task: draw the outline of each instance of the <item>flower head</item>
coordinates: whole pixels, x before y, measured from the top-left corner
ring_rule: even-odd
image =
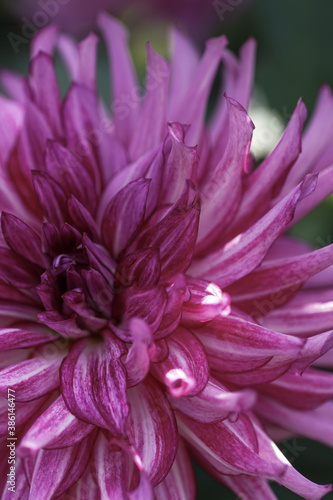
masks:
[[[239,61],[228,51],[225,37],[209,40],[201,59],[182,34],[176,32],[171,66],[147,44],[147,76],[143,90],[138,84],[127,49],[124,27],[104,14],[98,19],[110,56],[112,104],[111,113],[99,99],[95,79],[97,36],[91,35],[77,46],[51,26],[34,38],[28,79],[4,71],[1,82],[11,97],[1,97],[0,118],[1,201],[0,296],[1,396],[15,390],[17,447],[16,488],[22,498],[68,498],[193,499],[196,491],[188,451],[211,473],[237,493],[253,500],[274,498],[267,480],[275,480],[309,500],[320,499],[331,487],[316,485],[299,474],[274,444],[282,437],[301,434],[333,445],[332,374],[309,366],[314,364],[332,366],[332,307],[330,283],[333,255],[332,245],[314,251],[284,232],[332,191],[331,134],[333,100],[328,88],[323,89],[301,148],[301,133],[306,114],[304,104],[300,101],[277,148],[255,169],[249,147],[254,126],[246,112],[251,90],[255,43],[251,40],[242,48]],[[60,97],[51,53],[58,46],[73,80],[64,100]],[[204,118],[213,81],[221,61],[225,66],[224,90],[208,123]],[[7,426],[2,426],[3,443],[7,443]],[[1,411],[7,415],[6,400]]]

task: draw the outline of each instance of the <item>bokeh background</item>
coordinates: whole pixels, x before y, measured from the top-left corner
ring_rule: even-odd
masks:
[[[128,24],[133,33],[131,45],[139,74],[144,75],[145,59],[144,44],[149,39],[155,49],[164,55],[168,54],[167,44],[168,22],[172,19],[195,39],[195,43],[202,49],[204,37],[225,33],[228,37],[231,49],[236,52],[250,35],[258,40],[257,64],[255,81],[256,93],[281,124],[286,124],[300,96],[302,96],[310,116],[314,107],[318,90],[325,82],[333,86],[333,0],[281,0],[277,1],[253,0],[226,0],[229,8],[218,11],[218,3],[208,0],[205,5],[204,14],[197,8],[196,1],[187,0],[185,13],[193,20],[189,26],[185,25],[182,15],[176,15],[173,9],[174,2],[170,0],[168,9],[157,20],[147,6],[144,10],[140,1],[134,2],[134,8],[126,6],[120,13],[121,18]],[[0,68],[7,67],[24,72],[28,69],[28,44],[21,42],[14,51],[11,33],[22,36],[23,15],[30,16],[25,10],[30,1],[4,0],[0,3]],[[333,451],[325,446],[305,439],[298,438],[281,444],[281,448],[287,457],[300,472],[314,481],[321,483],[333,482]],[[317,248],[333,243],[333,197],[331,197],[293,228],[293,234],[309,241]],[[223,500],[236,499],[234,494],[213,480],[195,464],[198,486],[197,499]],[[94,14],[86,16],[79,12],[65,26],[78,36],[88,33]],[[102,49],[99,59],[99,80],[102,93],[108,99],[108,80],[105,54]],[[289,500],[301,498],[278,485],[273,485],[277,498]],[[63,93],[66,89],[67,83],[62,67],[59,63],[59,76]],[[333,492],[324,499],[333,500]],[[41,9],[36,2],[33,12]],[[117,2],[119,6],[125,3]]]

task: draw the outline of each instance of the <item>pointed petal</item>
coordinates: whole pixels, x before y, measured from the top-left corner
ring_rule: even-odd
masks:
[[[260,264],[273,242],[285,228],[292,218],[297,204],[300,200],[312,192],[315,186],[316,177],[309,174],[300,185],[273,208],[255,224],[244,233],[237,236],[225,245],[223,249],[210,254],[207,258],[194,262],[191,267],[189,272],[193,277],[203,276],[207,279],[213,279],[222,289],[235,281],[248,274],[256,267]]]
[[[276,197],[287,174],[290,169],[301,152],[302,127],[306,118],[306,109],[302,101],[300,100],[290,120],[282,138],[274,150],[260,165],[247,180],[246,186],[239,209],[236,216],[227,230],[234,234],[238,234],[263,215],[271,203],[272,198]]]
[[[172,278],[177,273],[186,271],[191,261],[194,250],[197,234],[200,211],[200,204],[197,196],[189,181],[187,186],[178,201],[162,220],[150,228],[141,236],[136,244],[137,248],[157,247],[160,251],[160,255],[162,270],[162,275],[165,280]]]
[[[0,247],[0,275],[8,280],[9,283],[15,287],[22,288],[31,288],[40,282],[40,275],[44,272],[42,268],[17,255],[11,250]]]
[[[172,283],[166,288],[167,296],[167,300],[162,320],[158,329],[154,334],[154,339],[161,339],[167,336],[177,328],[181,319],[181,312],[183,303],[188,299],[188,291],[185,276],[179,272],[173,279]]]
[[[115,436],[124,432],[128,409],[126,397],[126,374],[119,358],[124,353],[124,349],[111,333],[105,332],[103,343],[94,344],[88,339],[79,340],[72,347],[61,367],[61,388],[63,397],[70,411],[80,419],[84,421],[110,430]]]
[[[123,290],[114,297],[113,310],[114,319],[126,321],[134,317],[142,318],[150,327],[153,332],[156,331],[161,323],[166,305],[167,298],[163,284],[153,288],[147,289],[139,289],[134,286],[132,286]]]
[[[7,244],[14,252],[34,263],[42,267],[48,267],[49,263],[49,259],[42,253],[41,246],[41,240],[38,234],[20,219],[11,214],[2,211],[1,218],[1,229]],[[27,246],[27,241],[29,241],[29,245]]]
[[[117,258],[122,250],[124,250],[133,240],[137,234],[144,220],[145,214],[145,210],[150,182],[149,180],[142,178],[129,184],[118,193],[111,201],[105,211],[102,222],[102,235],[105,246],[109,249],[112,255]]]
[[[66,215],[66,197],[64,192],[60,185],[50,176],[47,173],[39,171],[33,171],[33,181],[36,195],[38,199],[40,206],[47,221],[53,224],[59,228],[63,225],[67,218]]]
[[[190,147],[185,145],[185,130],[183,126],[175,122],[168,123],[169,134],[164,144],[165,165],[163,167],[163,173],[162,190],[159,196],[159,204],[166,203],[175,203],[181,195],[185,185],[186,180],[189,179],[196,185],[196,175],[198,160],[198,153],[196,147]]]
[[[199,422],[206,423],[217,423],[229,417],[233,420],[237,420],[239,412],[244,412],[250,409],[256,403],[256,392],[250,389],[246,389],[234,392],[231,392],[220,383],[212,378],[210,378],[207,384],[201,393],[195,396],[183,398],[178,398],[170,397],[169,399],[173,409],[179,410],[183,413]]]
[[[221,477],[221,481],[230,489],[240,498],[246,498],[246,500],[277,500],[277,498],[271,489],[268,483],[265,479],[259,477],[246,475],[240,475],[238,476],[227,476]]]
[[[112,105],[114,116],[115,128],[120,139],[127,147],[137,125],[137,117],[139,109],[138,96],[138,85],[129,52],[127,46],[127,32],[123,24],[105,13],[101,13],[98,18],[98,25],[102,32],[105,39],[110,63],[110,76],[113,92]]]
[[[206,424],[198,423],[191,419],[183,415],[179,415],[178,424],[180,433],[188,443],[194,455],[209,471],[215,477],[221,474],[236,475],[242,473],[277,479],[282,476],[286,468],[283,462],[279,462],[273,457],[266,453],[260,454],[261,450],[259,449],[255,430],[251,421],[246,415],[240,415],[236,422],[231,422],[228,420],[215,424]]]
[[[50,342],[54,339],[54,335],[45,328],[44,331],[36,330],[37,331],[30,330],[30,331],[22,329],[14,328],[0,328],[0,350],[6,350],[20,348],[31,347]]]
[[[232,220],[241,200],[242,186],[242,177],[244,166],[247,162],[252,134],[254,126],[251,120],[242,106],[236,101],[226,96],[228,106],[229,128],[229,138],[222,158],[211,173],[202,189],[202,210],[199,229],[198,242],[202,242],[201,247],[206,248]]]
[[[297,435],[301,435],[323,443],[329,446],[333,446],[333,402],[329,401],[317,408],[312,410],[296,410],[283,405],[282,404],[264,396],[260,396],[256,406],[256,411],[259,416],[280,426],[283,422],[283,427],[293,432]]]
[[[171,116],[174,116],[181,103],[185,99],[187,91],[190,87],[196,70],[199,63],[199,57],[196,48],[190,39],[186,37],[181,30],[174,28],[171,35],[172,49],[172,68],[171,89],[170,93],[168,118],[171,119]]]
[[[226,381],[236,381],[237,385],[247,385],[251,383],[261,383],[273,380],[286,371],[300,355],[305,341],[294,337],[267,330],[250,321],[232,316],[216,318],[195,331],[196,335],[203,344],[207,352],[211,368],[216,371],[216,376]]]
[[[278,259],[264,262],[261,266],[231,286],[228,291],[233,297],[235,305],[241,302],[243,310],[247,304],[254,316],[261,316],[264,309],[265,314],[286,303],[298,290],[305,280],[333,264],[333,245],[328,246],[312,252],[295,257]]]
[[[49,55],[41,52],[30,62],[30,70],[29,85],[33,100],[44,115],[53,131],[56,137],[62,137],[62,126],[60,116],[61,97],[56,78],[53,58]]]
[[[190,458],[183,441],[180,440],[176,457],[171,469],[165,479],[154,488],[154,493],[156,497],[156,500],[195,500],[195,479]]]
[[[308,368],[301,376],[297,374],[287,373],[283,375],[276,380],[268,384],[256,386],[256,389],[261,393],[276,400],[289,407],[301,410],[313,409],[333,397],[333,374],[315,369]]]
[[[302,290],[297,293],[294,298],[282,307],[277,308],[265,316],[260,317],[260,324],[266,328],[302,337],[308,337],[321,332],[329,330],[333,324],[333,290],[327,289],[317,291],[307,290]]]
[[[309,172],[310,172],[322,153],[326,150],[331,143],[331,137],[329,132],[333,125],[333,99],[331,89],[327,86],[323,86],[319,94],[315,109],[310,122],[305,132],[302,143],[302,153],[292,169],[286,181],[282,194],[284,194],[292,188]]]
[[[47,355],[47,351],[44,351],[45,355],[43,355],[43,348],[41,352],[36,354],[33,358],[21,362],[8,367],[0,371],[0,395],[6,395],[8,386],[15,390],[16,401],[30,401],[46,394],[59,386],[59,369],[62,361],[66,354],[66,351],[57,349],[51,356]]]
[[[153,500],[152,487],[147,479],[140,459],[134,450],[125,445],[125,443],[115,442],[116,449],[112,441],[109,443],[101,431],[94,446],[93,457],[93,467],[95,472],[94,477],[98,485],[100,493],[99,498],[107,499],[110,498],[137,500]],[[139,473],[140,477],[140,481],[138,486],[135,490],[129,491],[135,473]]]
[[[31,450],[40,450],[41,448],[54,449],[68,447],[80,442],[89,434],[93,431],[94,427],[79,420],[69,411],[61,395],[35,420],[35,421],[25,434],[20,444],[20,448]]]
[[[204,55],[199,63],[191,80],[191,84],[183,98],[181,103],[176,111],[171,117],[172,120],[187,124],[192,124],[187,139],[187,143],[193,146],[199,143],[200,138],[204,122],[205,113],[208,99],[216,72],[221,61],[227,42],[226,37],[222,36],[217,38],[206,41],[206,47]]]
[[[48,141],[46,146],[45,163],[47,172],[62,188],[67,198],[73,195],[93,213],[96,207],[96,196],[91,175],[88,173],[86,169],[70,151],[59,143],[55,141]]]
[[[91,450],[96,434],[92,433],[85,439],[76,445],[65,448],[50,450],[40,450],[36,455],[30,489],[30,498],[37,498],[40,500],[48,500],[55,496],[59,496],[78,480],[83,473],[89,460]]]
[[[138,158],[147,151],[160,144],[166,134],[166,116],[169,86],[169,81],[171,69],[169,64],[159,55],[152,49],[148,42],[146,46],[147,54],[147,67],[146,90],[145,97],[140,112],[140,126],[135,128],[129,148],[130,157],[133,161]]]
[[[133,388],[128,390],[128,400],[131,409],[129,415],[127,429],[130,442],[135,448],[141,458],[147,476],[154,486],[160,483],[167,475],[172,465],[176,455],[178,440],[178,435],[176,429],[176,424],[173,413],[166,398],[156,382],[151,378],[146,378],[145,381]]]
[[[149,248],[131,253],[125,256],[120,262],[117,268],[115,276],[115,288],[121,288],[136,284],[138,288],[144,289],[153,287],[157,285],[159,281],[161,271],[160,266],[159,251],[155,248]]]

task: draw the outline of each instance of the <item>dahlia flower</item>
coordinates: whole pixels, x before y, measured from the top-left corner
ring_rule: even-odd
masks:
[[[252,39],[242,47],[239,60],[228,51],[225,36],[209,40],[201,58],[182,34],[175,31],[171,66],[147,44],[147,77],[143,87],[138,84],[127,48],[127,35],[121,24],[104,14],[98,18],[110,58],[112,97],[110,111],[99,98],[95,78],[97,38],[93,33],[77,45],[50,26],[33,40],[29,75],[26,79],[5,70],[0,79],[8,97],[1,97],[0,118],[1,203],[0,294],[1,396],[1,444],[8,451],[7,393],[15,394],[16,492],[19,499],[193,499],[196,495],[190,456],[241,497],[252,500],[274,499],[268,482],[273,479],[308,500],[321,499],[330,489],[330,485],[317,485],[299,474],[283,455],[275,443],[288,436],[302,435],[333,446],[333,374],[315,367],[333,367],[332,245],[315,250],[286,234],[288,229],[333,191],[332,156],[333,97],[325,86],[302,142],[301,133],[307,110],[300,99],[278,146],[257,168],[251,158],[250,143],[254,126],[246,111],[251,93],[255,44]],[[72,83],[63,101],[59,93],[52,54],[58,47],[70,72]],[[223,91],[208,122],[204,119],[212,84],[221,61],[224,65]],[[10,498],[6,450],[1,463],[4,499]]]

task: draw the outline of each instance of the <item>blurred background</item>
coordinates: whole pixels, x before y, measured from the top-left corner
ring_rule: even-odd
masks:
[[[325,82],[333,86],[333,2],[329,0],[281,0],[274,2],[263,0],[168,0],[150,0],[131,2],[127,0],[56,0],[49,2],[45,0],[3,0],[0,4],[0,68],[6,67],[27,73],[29,48],[28,39],[37,25],[44,25],[55,20],[75,36],[80,37],[92,30],[97,6],[102,7],[112,4],[112,9],[132,30],[131,46],[135,62],[140,75],[144,76],[145,60],[144,45],[148,39],[155,49],[167,57],[168,53],[167,40],[169,23],[173,22],[190,35],[201,50],[205,37],[226,34],[235,53],[250,35],[258,41],[257,61],[255,83],[255,97],[250,114],[257,128],[256,134],[265,129],[268,135],[261,150],[258,144],[255,153],[258,158],[267,153],[282,132],[300,96],[302,97],[311,116],[319,89]],[[281,448],[288,458],[299,471],[312,480],[321,483],[333,482],[333,451],[323,445],[299,438],[296,443],[292,441],[282,443]],[[310,241],[317,249],[333,242],[333,197],[331,197],[293,228],[293,234]],[[195,466],[198,483],[198,499],[235,499],[235,495],[210,478],[203,470]],[[99,60],[99,78],[101,90],[107,100],[108,81],[105,55],[102,50]],[[278,498],[289,500],[301,498],[276,484],[274,488]],[[66,79],[59,64],[59,72],[62,89],[66,90]],[[333,492],[324,499],[333,500]],[[49,6],[48,11],[40,5]]]

